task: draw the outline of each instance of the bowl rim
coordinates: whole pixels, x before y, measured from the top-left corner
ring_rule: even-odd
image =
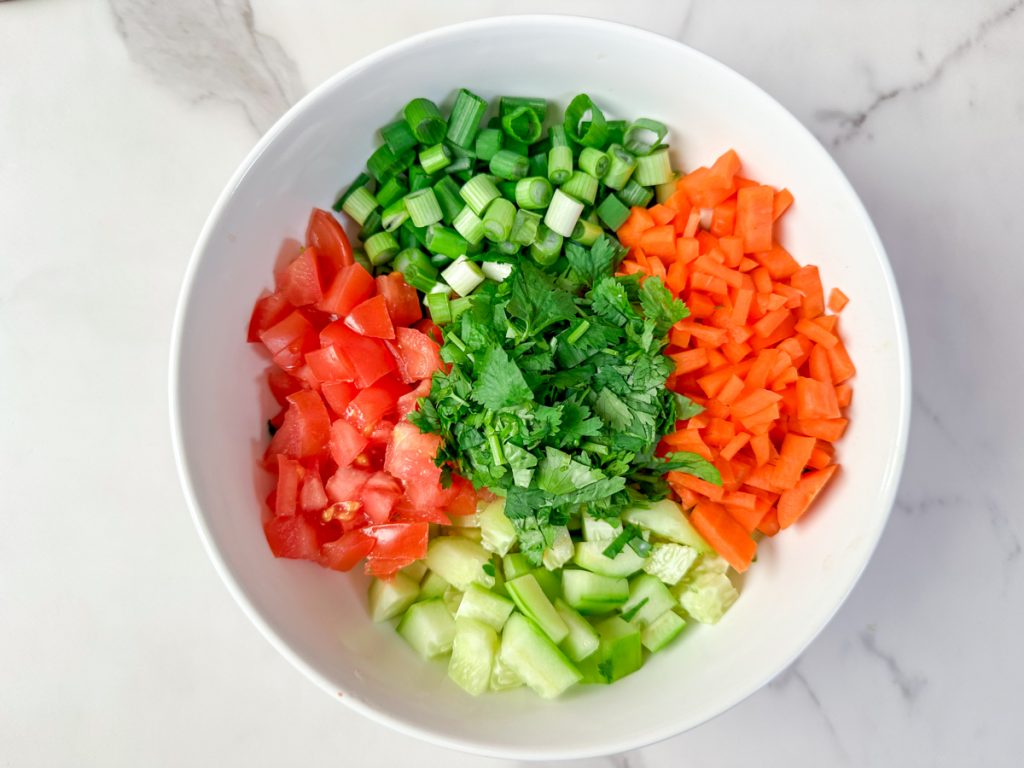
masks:
[[[235,601],[272,647],[335,701],[341,700],[354,711],[399,732],[444,747],[487,757],[522,760],[576,759],[598,757],[641,748],[681,734],[715,718],[744,701],[789,667],[823,630],[846,601],[874,554],[894,504],[906,454],[910,424],[911,380],[910,352],[906,322],[898,287],[885,248],[857,192],[832,156],[804,124],[757,84],[720,61],[677,40],[629,24],[566,14],[526,14],[497,16],[438,27],[388,44],[334,73],[293,105],[264,133],[242,161],[218,197],[205,222],[188,262],[176,305],[172,328],[169,368],[169,412],[173,455],[186,502],[209,559]],[[767,106],[806,138],[809,146],[834,172],[850,196],[882,270],[889,306],[896,323],[896,349],[901,385],[898,396],[899,421],[894,452],[884,475],[882,496],[885,510],[871,536],[866,555],[843,589],[841,598],[808,635],[802,638],[784,664],[765,673],[727,705],[696,717],[632,735],[620,736],[589,748],[571,747],[561,748],[497,747],[417,724],[366,703],[360,697],[341,691],[301,657],[277,633],[254,606],[215,545],[193,485],[184,449],[179,362],[183,346],[184,321],[203,253],[208,249],[213,231],[231,197],[260,156],[310,104],[346,80],[396,54],[427,42],[466,32],[513,26],[528,28],[540,24],[578,28],[582,26],[622,35],[629,35],[652,44],[675,46],[761,93]]]

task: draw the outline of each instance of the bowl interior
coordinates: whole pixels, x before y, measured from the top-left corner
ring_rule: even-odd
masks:
[[[675,42],[613,24],[555,17],[522,17],[466,24],[421,36],[374,55],[327,82],[291,111],[259,144],[214,209],[192,260],[179,311],[171,384],[175,439],[187,494],[215,561],[244,608],[277,647],[331,694],[405,731],[453,746],[491,754],[526,757],[583,756],[631,748],[677,733],[720,713],[757,689],[792,660],[838,608],[871,554],[892,502],[905,442],[908,381],[907,349],[899,302],[882,248],[855,194],[827,154],[798,122],[756,87],[723,66]],[[715,627],[690,627],[682,640],[614,687],[585,687],[556,702],[543,702],[524,690],[472,699],[446,680],[443,663],[425,664],[388,628],[370,624],[366,614],[364,578],[271,557],[258,522],[268,481],[254,469],[254,459],[263,449],[270,403],[261,378],[266,361],[243,341],[252,301],[270,282],[276,251],[285,237],[301,237],[311,206],[327,207],[360,169],[376,143],[375,131],[416,95],[448,102],[459,85],[490,98],[503,94],[541,96],[560,106],[584,90],[613,118],[648,116],[666,122],[676,159],[687,169],[708,163],[731,146],[740,151],[746,175],[793,191],[797,202],[786,218],[782,241],[799,261],[819,264],[826,287],[839,285],[852,299],[842,318],[842,331],[858,367],[850,428],[838,451],[843,470],[811,515],[776,540],[763,542],[734,609]]]

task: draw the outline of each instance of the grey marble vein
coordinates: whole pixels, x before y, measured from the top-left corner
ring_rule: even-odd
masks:
[[[917,697],[927,685],[927,681],[923,676],[907,674],[892,654],[880,648],[877,641],[875,633],[868,628],[860,634],[861,645],[869,654],[882,662],[888,671],[891,682],[895,685],[908,707],[913,705]]]
[[[133,60],[147,69],[156,80],[193,102],[217,100],[237,105],[255,130],[261,134],[304,92],[295,63],[275,39],[257,31],[250,0],[183,0],[167,3],[150,0],[108,0],[119,34]]]
[[[771,689],[782,690],[788,688],[791,682],[796,681],[805,693],[822,719],[836,748],[838,755],[844,764],[849,764],[849,757],[833,721],[814,688],[800,667],[799,659],[769,684]]]
[[[817,111],[815,117],[824,122],[836,122],[841,131],[831,139],[832,146],[839,146],[857,137],[872,115],[887,103],[903,95],[921,91],[938,82],[950,64],[961,58],[972,50],[992,32],[1024,7],[1024,0],[1017,0],[982,21],[963,39],[939,58],[935,65],[921,78],[877,93],[872,101],[866,106],[857,110],[826,109]],[[918,58],[923,60],[923,53],[918,49]]]

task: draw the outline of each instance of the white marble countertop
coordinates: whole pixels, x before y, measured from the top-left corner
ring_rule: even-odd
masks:
[[[700,729],[647,749],[579,766],[1018,765],[1024,679],[1024,518],[1012,482],[1024,469],[1024,421],[1017,386],[1024,378],[1024,356],[1013,339],[1024,322],[1021,195],[1024,170],[1024,1],[759,3],[458,0],[446,3],[253,0],[18,0],[0,4],[0,451],[4,493],[0,573],[0,766],[279,765],[442,766],[513,765],[454,753],[397,735],[339,706],[308,683],[256,633],[218,581],[185,510],[171,456],[166,413],[166,360],[173,307],[191,246],[220,188],[262,131],[299,96],[339,68],[386,43],[431,27],[509,10],[580,13],[622,20],[678,38],[746,74],[792,110],[828,147],[861,194],[889,250],[906,305],[914,360],[914,410],[910,451],[896,509],[871,566],[836,618],[793,667],[752,698]]]

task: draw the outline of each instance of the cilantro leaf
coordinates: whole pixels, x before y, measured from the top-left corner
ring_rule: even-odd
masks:
[[[710,462],[698,454],[690,452],[675,452],[665,457],[665,461],[655,468],[662,473],[670,471],[676,471],[688,474],[715,485],[722,486],[722,480],[719,470]]]
[[[606,387],[600,390],[593,404],[594,409],[598,416],[614,430],[625,430],[631,422],[633,417],[629,407],[610,389]]]
[[[582,437],[593,437],[601,434],[602,422],[598,417],[592,416],[591,410],[585,405],[567,402],[562,406],[562,418],[558,435],[559,447],[577,445]]]
[[[538,334],[552,324],[575,317],[577,312],[573,298],[568,292],[555,287],[551,278],[528,262],[522,260],[509,279],[511,283],[511,295],[507,308],[510,315],[526,322],[527,336]]]
[[[639,316],[631,304],[626,290],[622,282],[614,278],[610,277],[603,279],[594,286],[588,294],[592,310],[600,317],[618,326],[622,326],[632,321],[639,321]]]
[[[688,397],[681,394],[675,394],[675,401],[676,419],[683,420],[687,420],[704,412],[705,408]]]
[[[501,346],[497,346],[484,351],[475,368],[477,378],[471,397],[477,402],[494,410],[518,404],[533,399],[533,392],[527,384],[520,370]]]
[[[570,455],[549,445],[546,449],[546,457],[539,463],[537,475],[537,487],[553,495],[566,495],[574,493],[606,477],[599,471],[572,460]]]
[[[651,277],[642,283],[639,290],[639,298],[645,317],[653,322],[655,335],[664,335],[675,323],[689,315],[689,310],[682,301],[673,297],[671,293],[663,284],[659,277]]]

